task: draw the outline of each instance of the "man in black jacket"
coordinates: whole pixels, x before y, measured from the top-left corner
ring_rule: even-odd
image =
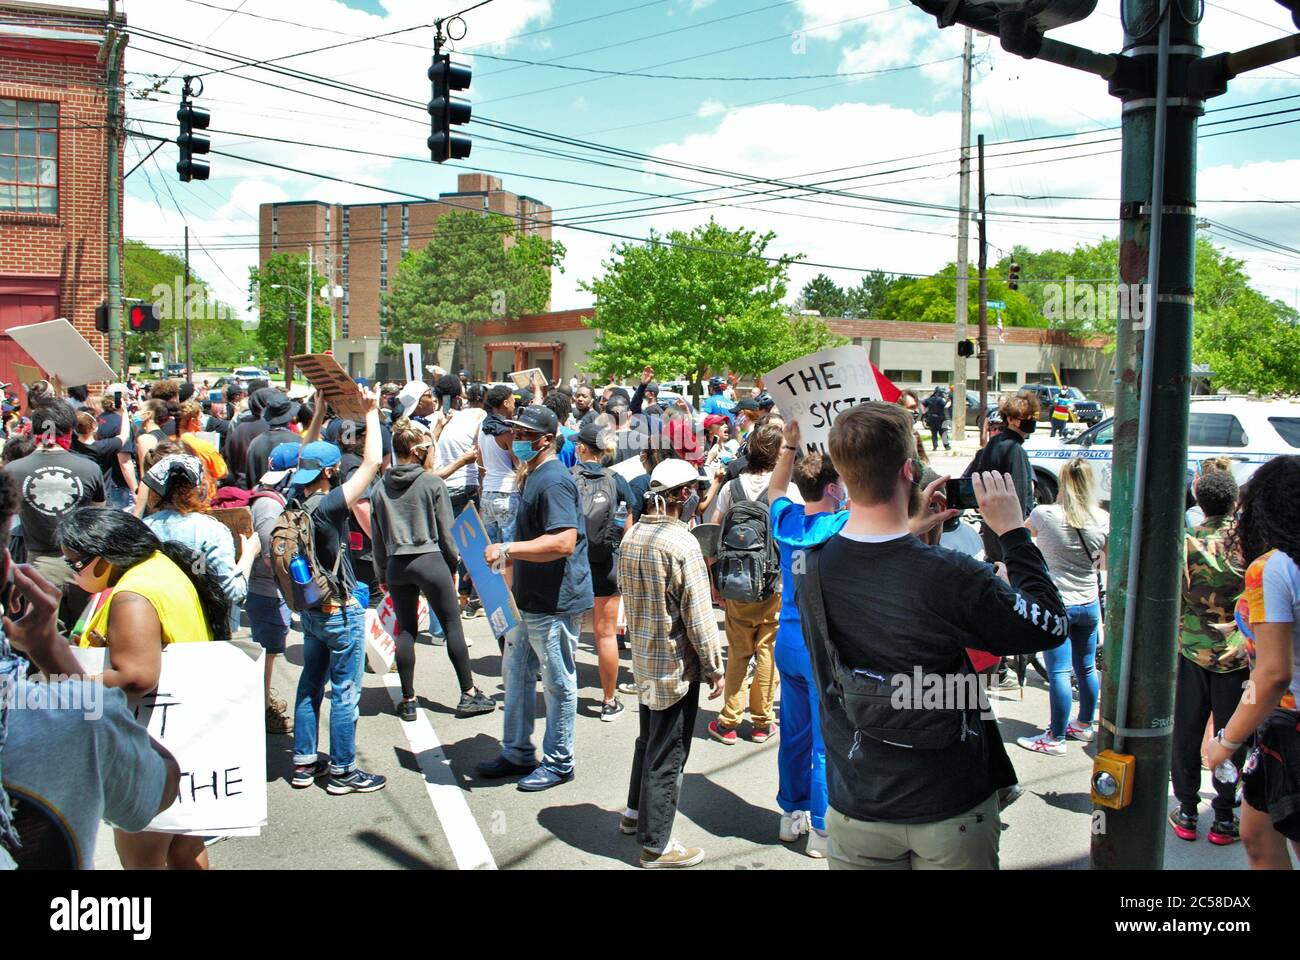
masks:
[[[1015,774],[981,694],[966,648],[1005,655],[1038,651],[1060,645],[1067,633],[1066,611],[1042,557],[1023,525],[1020,506],[1008,477],[991,473],[977,474],[973,482],[982,514],[1001,539],[1010,583],[1001,580],[991,567],[962,553],[925,545],[909,532],[910,507],[922,490],[910,415],[895,404],[869,402],[839,414],[829,436],[830,455],[850,495],[850,517],[840,533],[806,556],[803,576],[796,565],[798,605],[822,708],[820,721],[827,754],[829,865],[839,869],[950,869],[998,867],[999,791],[1015,784]],[[852,721],[841,692],[843,674],[880,680],[892,691],[884,735]],[[946,719],[945,738],[909,749],[892,724],[909,727]]]
[[[965,471],[967,476],[977,472],[991,472],[1010,474],[1022,511],[1023,518],[1027,518],[1036,505],[1033,471],[1023,447],[1026,438],[1036,430],[1040,404],[1036,394],[1028,391],[1023,391],[1002,401],[997,410],[1003,426],[977,454]],[[1001,548],[998,536],[985,521],[980,530],[984,542],[986,559],[993,563],[1002,559]]]

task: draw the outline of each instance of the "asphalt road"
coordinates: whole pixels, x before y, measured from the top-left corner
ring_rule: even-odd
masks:
[[[227,839],[210,848],[215,869],[549,868],[553,869],[634,868],[638,853],[635,840],[618,833],[636,733],[635,701],[615,723],[600,722],[596,662],[588,633],[579,647],[580,700],[576,734],[577,779],[541,794],[520,794],[511,783],[474,780],[474,765],[497,755],[501,712],[460,720],[452,714],[458,690],[443,647],[419,646],[416,675],[422,721],[405,725],[395,716],[386,679],[366,673],[357,736],[361,766],[389,777],[388,788],[374,794],[331,797],[320,784],[304,791],[290,788],[292,738],[267,736],[269,820],[260,837]],[[710,741],[705,730],[719,703],[702,700],[675,833],[684,843],[705,848],[704,869],[826,869],[826,864],[802,855],[804,840],[791,847],[778,841],[776,742],[756,745],[743,738],[733,747]],[[1004,868],[1081,868],[1087,865],[1091,826],[1088,786],[1090,758],[1077,742],[1060,758],[1031,754],[1013,745],[1014,737],[1038,730],[1049,715],[1046,688],[1033,672],[1023,695],[995,695],[992,702],[1027,794],[1005,812],[1001,859]],[[1220,848],[1177,840],[1166,829],[1166,869],[1245,867],[1241,846]],[[500,698],[498,649],[481,617],[468,625],[475,676],[486,691]],[[276,664],[275,687],[291,701],[301,663],[301,639],[295,630],[286,657]],[[117,868],[110,830],[102,830],[96,860],[99,868]]]

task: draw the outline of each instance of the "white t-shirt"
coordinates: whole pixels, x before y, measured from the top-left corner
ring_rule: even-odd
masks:
[[[738,478],[745,492],[751,500],[758,500],[768,488],[772,475],[771,471],[763,473],[741,473]],[[733,481],[729,480],[724,484],[715,501],[715,513],[712,522],[720,522],[733,501]],[[797,505],[804,503],[796,485],[792,483],[788,486],[785,496]]]
[[[497,438],[484,433],[480,425],[478,435],[484,470],[481,486],[482,493],[512,493],[517,491],[514,460],[510,449],[503,449],[498,445]]]
[[[437,444],[436,462],[438,467],[445,467],[472,449],[478,437],[481,425],[487,413],[480,408],[464,408],[454,413],[442,431]],[[445,478],[446,486],[453,489],[471,489],[479,486],[479,470],[476,463],[470,463]]]
[[[1066,605],[1080,605],[1092,603],[1098,600],[1097,565],[1108,538],[1109,516],[1104,510],[1094,510],[1094,521],[1078,531],[1067,524],[1063,507],[1053,504],[1036,506],[1026,523],[1046,561],[1050,572]]]

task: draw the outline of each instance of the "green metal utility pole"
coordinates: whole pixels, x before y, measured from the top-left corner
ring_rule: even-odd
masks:
[[[125,38],[116,28],[115,0],[109,0],[109,25],[105,42],[107,53],[105,62],[106,94],[107,205],[106,240],[107,244],[108,365],[120,375],[125,376],[125,347],[121,312],[122,290],[120,247],[120,194],[122,182],[119,154],[120,134],[118,122],[121,49]]]

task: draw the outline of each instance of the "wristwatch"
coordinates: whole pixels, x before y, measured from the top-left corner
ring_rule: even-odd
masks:
[[[1213,740],[1233,752],[1239,751],[1244,744],[1227,740],[1224,735],[1226,728],[1222,728],[1216,734]]]
[[[782,450],[789,450],[797,453],[799,448],[788,444],[782,444]]]

